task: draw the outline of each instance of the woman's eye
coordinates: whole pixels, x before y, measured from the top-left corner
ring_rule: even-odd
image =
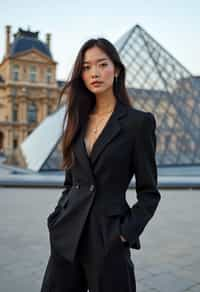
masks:
[[[89,69],[89,66],[83,66],[82,69],[84,71]]]
[[[103,67],[107,66],[107,63],[102,63],[99,65]]]

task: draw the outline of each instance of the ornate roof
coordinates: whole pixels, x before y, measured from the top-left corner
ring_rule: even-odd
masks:
[[[14,56],[16,54],[20,53],[33,49],[33,48],[39,51],[50,58],[52,58],[52,55],[48,46],[45,42],[40,41],[38,38],[39,32],[32,32],[29,30],[24,30],[20,28],[16,34],[14,34],[14,40],[10,47],[10,56]]]

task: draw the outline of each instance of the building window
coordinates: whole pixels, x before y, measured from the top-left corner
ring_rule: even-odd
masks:
[[[48,104],[48,115],[52,113],[52,106]]]
[[[17,94],[17,88],[16,87],[12,87],[11,90],[11,96],[15,98]]]
[[[30,67],[30,71],[29,80],[32,82],[36,82],[37,76],[37,71],[35,66],[31,65]]]
[[[51,83],[52,79],[52,72],[51,68],[48,68],[46,72],[46,81],[48,84]]]
[[[13,141],[13,147],[15,150],[18,146],[18,142],[17,138],[14,138]]]
[[[12,68],[12,80],[14,81],[18,81],[19,79],[19,65],[15,64],[14,64]]]
[[[15,102],[13,105],[13,122],[16,122],[18,119],[18,106]]]
[[[28,123],[33,123],[37,121],[37,108],[35,104],[33,103],[32,103],[28,105],[28,110],[27,115],[28,119]]]

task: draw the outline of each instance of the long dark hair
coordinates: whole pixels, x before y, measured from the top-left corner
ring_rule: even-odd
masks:
[[[66,102],[66,110],[63,123],[63,132],[62,143],[63,161],[61,167],[63,168],[67,168],[71,167],[74,162],[73,144],[81,128],[85,123],[87,121],[88,115],[95,105],[96,101],[95,95],[87,89],[81,77],[83,61],[86,50],[96,46],[100,49],[110,58],[114,65],[119,71],[118,78],[114,80],[113,85],[113,92],[115,97],[123,103],[131,106],[131,102],[128,96],[127,91],[125,87],[125,68],[123,64],[120,59],[119,55],[115,47],[108,40],[104,38],[100,38],[94,39],[92,38],[85,42],[80,49],[77,56],[69,79],[64,86],[61,92],[60,99],[65,92],[67,97]]]

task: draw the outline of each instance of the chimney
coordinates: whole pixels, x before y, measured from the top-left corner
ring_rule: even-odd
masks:
[[[8,25],[4,28],[6,28],[6,54],[4,55],[8,56],[10,52],[10,39],[11,27],[12,26]]]
[[[52,34],[48,33],[46,35],[46,43],[49,49],[50,49],[51,41],[51,35]]]

